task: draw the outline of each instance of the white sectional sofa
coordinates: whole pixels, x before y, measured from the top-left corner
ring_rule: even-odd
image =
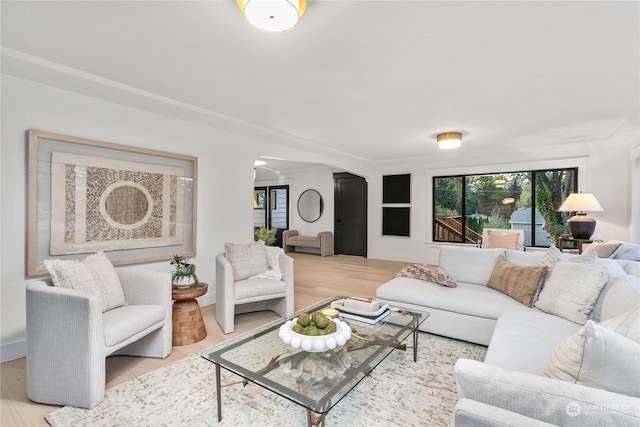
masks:
[[[484,362],[460,359],[455,367],[460,397],[454,415],[454,424],[458,426],[512,426],[545,425],[608,426],[640,425],[640,397],[588,386],[545,376],[550,359],[569,338],[584,333],[583,322],[575,322],[561,316],[547,313],[534,306],[530,307],[487,285],[500,256],[519,266],[548,265],[549,251],[519,251],[500,249],[483,249],[454,246],[442,246],[439,266],[449,278],[457,280],[456,287],[449,287],[408,277],[396,277],[377,289],[377,300],[391,305],[430,312],[430,318],[420,326],[423,331],[489,346]],[[573,260],[603,266],[606,284],[599,293],[595,307],[589,314],[589,319],[608,323],[635,310],[635,320],[640,306],[640,262],[581,257]],[[625,363],[620,372],[640,375],[640,362],[634,366]],[[640,321],[631,324],[636,344],[640,336]],[[540,283],[551,275],[547,272]],[[557,257],[567,257],[558,253]]]

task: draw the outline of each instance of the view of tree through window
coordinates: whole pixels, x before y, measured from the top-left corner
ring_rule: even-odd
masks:
[[[556,211],[570,193],[577,191],[577,168],[471,175],[433,177],[434,225],[433,241],[444,242],[475,243],[481,242],[484,229],[508,229],[524,231],[526,246],[549,246],[557,243],[560,235],[568,232],[566,224],[568,213]]]

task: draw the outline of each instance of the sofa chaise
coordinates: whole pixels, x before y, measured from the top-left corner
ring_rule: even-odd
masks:
[[[640,262],[597,258],[593,255],[573,256],[561,254],[554,246],[547,251],[524,251],[443,246],[440,251],[438,273],[452,283],[445,286],[411,277],[397,276],[377,289],[377,300],[391,305],[430,312],[430,318],[419,327],[423,331],[489,346],[484,362],[461,359],[455,366],[460,398],[455,410],[453,421],[457,426],[540,425],[612,426],[627,425],[640,425],[640,383],[620,392],[584,384],[581,378],[559,378],[558,369],[566,366],[567,346],[581,337],[586,349],[587,325],[602,329],[601,325],[620,324],[620,318],[625,318],[624,343],[637,346],[640,339],[638,315],[640,304]],[[523,302],[495,287],[496,276],[500,276],[500,266],[506,266],[502,278],[517,284],[529,281],[532,286]],[[555,283],[562,279],[568,284],[575,279],[578,284],[597,282],[589,292],[582,290],[558,296],[551,292],[563,292],[563,287]],[[590,301],[589,307],[573,306],[563,307],[556,302],[579,294]],[[627,363],[624,358],[617,366],[624,375],[640,378],[640,364]],[[540,273],[542,267],[545,273],[530,280],[517,274]],[[592,273],[583,280],[574,277],[581,270]],[[562,273],[574,274],[567,279]],[[620,328],[614,334],[618,340]]]

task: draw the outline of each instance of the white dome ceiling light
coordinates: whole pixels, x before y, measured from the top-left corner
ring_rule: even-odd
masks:
[[[238,6],[245,16],[248,21],[257,28],[267,31],[278,32],[287,31],[296,25],[306,9],[306,0],[236,0]]]

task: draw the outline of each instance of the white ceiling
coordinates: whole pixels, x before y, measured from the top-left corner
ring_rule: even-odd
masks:
[[[464,155],[517,153],[525,147],[548,147],[606,139],[615,134],[631,135],[637,143],[640,126],[640,3],[636,1],[539,2],[507,1],[308,1],[307,11],[298,25],[286,33],[266,33],[252,27],[242,16],[234,1],[187,2],[123,1],[23,2],[1,1],[3,72],[246,135],[334,149],[374,162],[436,155],[435,134],[446,131],[462,131]]]

